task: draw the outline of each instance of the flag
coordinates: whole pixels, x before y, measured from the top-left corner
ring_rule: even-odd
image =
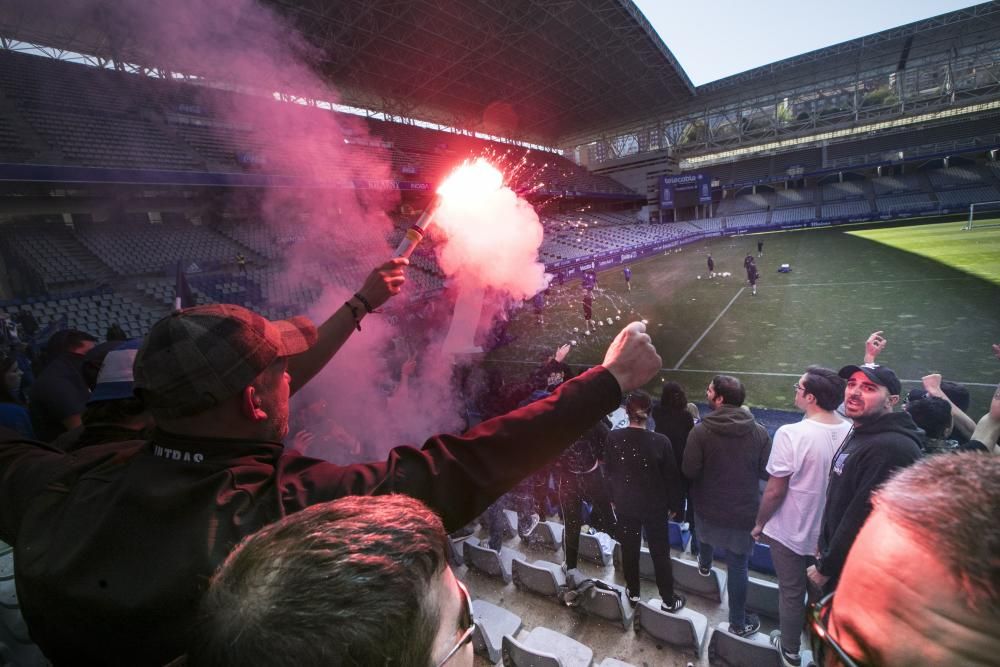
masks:
[[[194,295],[189,286],[184,272],[182,262],[178,261],[176,267],[176,277],[174,307],[174,311],[176,311],[196,305]]]

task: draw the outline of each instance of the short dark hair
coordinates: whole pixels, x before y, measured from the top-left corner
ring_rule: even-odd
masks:
[[[952,424],[951,405],[944,399],[932,396],[927,396],[918,400],[907,402],[906,409],[916,425],[925,431],[929,438],[943,438],[948,432]]]
[[[927,457],[895,474],[872,498],[873,505],[915,537],[915,541],[928,546],[950,572],[963,591],[969,607],[975,611],[1000,615],[1000,526],[996,520],[996,508],[1000,506],[1000,457],[981,452],[964,452]]]
[[[724,404],[736,407],[742,406],[746,394],[744,386],[740,380],[734,377],[726,375],[718,375],[713,378],[711,383],[716,395],[722,397]]]
[[[965,386],[955,382],[944,379],[941,383],[941,390],[955,406],[964,412],[968,411],[971,400],[970,394],[968,390]]]
[[[215,574],[200,607],[199,620],[187,659],[190,666],[323,664],[338,666],[395,665],[399,667],[427,667],[439,623],[439,609],[428,603],[428,588],[447,565],[447,539],[440,518],[421,502],[401,494],[370,497],[353,496],[309,507],[265,528],[240,543]]]
[[[98,342],[96,337],[84,331],[73,329],[68,329],[55,332],[50,338],[46,346],[46,352],[52,357],[71,351],[77,348],[85,342]]]
[[[844,399],[844,392],[847,381],[840,377],[836,371],[821,366],[809,366],[805,372],[805,380],[803,384],[803,390],[807,393],[813,395],[820,408],[829,411],[835,410]]]

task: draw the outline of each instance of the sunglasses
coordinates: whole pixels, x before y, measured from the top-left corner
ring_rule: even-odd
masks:
[[[471,596],[466,586],[460,581],[456,581],[464,600],[463,610],[463,614],[460,620],[464,629],[463,633],[457,642],[441,661],[437,663],[437,667],[444,665],[470,641],[472,640],[476,627],[476,623],[473,609]]]
[[[816,665],[823,667],[830,665],[842,665],[846,667],[865,667],[865,663],[860,662],[851,657],[837,642],[831,635],[828,628],[828,621],[832,605],[834,594],[831,592],[816,603],[811,605],[808,616],[807,631],[813,653],[813,660]]]

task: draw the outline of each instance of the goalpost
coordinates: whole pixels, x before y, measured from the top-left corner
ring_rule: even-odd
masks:
[[[988,201],[986,202],[977,202],[969,205],[969,216],[967,222],[962,228],[962,230],[969,230],[990,227],[1000,226],[1000,201]],[[975,219],[978,213],[980,220]],[[993,214],[992,219],[989,219],[990,214]]]

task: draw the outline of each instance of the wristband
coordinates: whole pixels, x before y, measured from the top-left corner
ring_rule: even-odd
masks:
[[[353,296],[362,304],[368,313],[373,313],[374,311],[369,301],[364,297],[357,293],[356,292]]]

